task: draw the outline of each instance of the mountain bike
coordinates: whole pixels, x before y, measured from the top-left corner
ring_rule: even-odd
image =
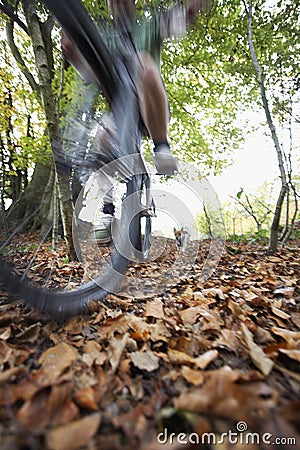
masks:
[[[80,259],[90,259],[94,264],[94,270],[87,278],[86,282],[73,290],[53,290],[51,283],[45,286],[38,286],[28,275],[27,264],[22,274],[17,274],[10,257],[11,246],[16,234],[22,224],[11,234],[2,239],[1,254],[0,281],[9,292],[18,296],[28,304],[39,310],[47,312],[59,322],[70,316],[89,312],[89,302],[102,300],[109,292],[115,292],[122,281],[123,275],[131,261],[142,261],[150,254],[151,220],[155,213],[155,207],[151,192],[151,178],[141,153],[142,130],[135,83],[137,58],[134,47],[130,41],[124,42],[124,52],[121,56],[110,54],[96,26],[79,0],[65,0],[61,2],[54,0],[44,0],[45,4],[55,16],[62,27],[74,41],[96,75],[101,74],[99,86],[112,100],[112,113],[118,136],[115,155],[111,155],[111,161],[106,160],[104,165],[89,177],[89,181],[80,193],[76,204],[74,218],[74,241]],[[112,240],[104,249],[99,247],[93,236],[93,227],[90,220],[81,219],[82,211],[87,205],[87,198],[92,190],[93,183],[98,180],[107,187],[104,194],[116,188],[115,183],[123,189],[118,215],[115,216],[112,226]],[[29,260],[28,266],[34,266],[35,253]],[[99,206],[93,214],[98,215],[102,199],[98,199]],[[81,143],[77,137],[73,143],[75,147]],[[26,217],[23,222],[31,219]],[[8,266],[7,259],[12,264]],[[100,120],[99,126],[103,125]]]

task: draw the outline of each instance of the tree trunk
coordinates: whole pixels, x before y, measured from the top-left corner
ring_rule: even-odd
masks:
[[[16,226],[20,221],[28,217],[35,209],[37,212],[29,223],[27,223],[27,229],[31,228],[37,230],[41,228],[45,215],[45,211],[49,212],[49,205],[51,201],[51,191],[52,187],[49,181],[51,178],[51,165],[43,165],[38,163],[35,168],[31,182],[18,200],[12,204],[7,215],[7,219],[12,226]]]
[[[45,112],[52,153],[54,158],[55,169],[57,178],[61,216],[63,225],[64,236],[66,243],[68,255],[72,259],[76,259],[76,254],[73,243],[72,236],[72,226],[73,206],[70,185],[70,177],[71,173],[70,168],[66,163],[63,152],[61,132],[59,124],[58,109],[57,103],[52,88],[53,64],[51,49],[49,49],[49,42],[51,42],[50,31],[39,21],[35,7],[35,3],[31,0],[23,0],[22,2],[24,11],[28,26],[28,31],[32,41],[36,65],[39,77],[39,86]]]
[[[273,122],[267,98],[265,88],[263,71],[258,61],[253,40],[252,17],[252,0],[249,0],[248,9],[248,39],[251,56],[253,64],[257,77],[264,109],[267,121],[275,147],[279,168],[281,180],[281,189],[277,201],[274,215],[271,227],[269,246],[269,252],[272,254],[276,252],[278,247],[278,241],[279,227],[282,210],[283,205],[287,190],[287,181],[283,158],[283,153],[280,145],[275,126]]]

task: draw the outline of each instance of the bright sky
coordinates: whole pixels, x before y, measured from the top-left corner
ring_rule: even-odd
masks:
[[[268,129],[261,126],[245,136],[245,142],[240,149],[235,152],[233,156],[234,163],[224,171],[222,175],[215,177],[210,177],[209,180],[219,196],[221,202],[229,200],[229,196],[235,196],[241,187],[249,193],[254,193],[266,181],[273,181],[279,178],[279,170],[276,151]],[[259,113],[249,113],[254,126],[265,121],[264,112]],[[281,143],[284,138],[281,134],[281,130],[276,129]],[[286,136],[285,141],[285,147],[289,144]],[[299,132],[298,134],[298,149],[299,147]]]

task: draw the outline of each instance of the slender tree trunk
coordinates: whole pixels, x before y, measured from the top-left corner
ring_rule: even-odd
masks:
[[[293,181],[292,158],[293,144],[292,119],[293,109],[293,104],[292,97],[290,94],[290,107],[289,126],[290,146],[289,153],[286,159],[287,172],[288,184],[288,194],[286,219],[286,223],[285,228],[279,240],[284,244],[290,237],[294,227],[298,213],[298,196],[297,191],[295,185]],[[290,221],[290,203],[291,193],[293,194],[294,204],[294,210]]]
[[[58,238],[59,218],[59,206],[58,191],[57,180],[55,176],[55,180],[52,198],[53,218],[52,240],[52,249],[55,250]]]
[[[271,227],[269,246],[269,252],[273,254],[277,251],[278,245],[278,241],[279,227],[282,210],[283,205],[287,190],[287,182],[283,159],[283,153],[279,141],[274,123],[272,119],[265,88],[263,71],[258,61],[253,40],[252,17],[252,0],[249,0],[248,7],[248,37],[249,47],[254,68],[257,75],[263,106],[268,124],[274,144],[277,155],[281,181],[281,187],[279,195],[277,199],[275,211]]]

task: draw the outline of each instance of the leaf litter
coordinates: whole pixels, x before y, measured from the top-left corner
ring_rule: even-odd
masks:
[[[191,448],[202,446],[182,444],[174,438],[181,433],[202,437],[203,433],[214,433],[215,439],[230,430],[236,431],[237,424],[245,423],[248,431],[283,438],[281,448],[290,448],[288,438],[296,438],[299,445],[300,373],[300,264],[297,252],[282,248],[276,257],[269,256],[259,244],[231,244],[210,279],[202,284],[201,269],[209,244],[203,241],[194,268],[177,285],[170,283],[162,294],[159,288],[157,296],[135,298],[129,287],[120,295],[110,294],[101,304],[93,304],[89,316],[73,318],[59,326],[46,315],[33,310],[3,293],[0,298],[0,417],[0,449],[25,449],[44,450],[137,449],[144,450]],[[62,263],[62,249],[57,262],[52,254],[51,264],[56,267],[56,282],[63,285],[71,270],[80,278],[83,274],[79,265]],[[132,276],[153,270],[153,283],[159,283],[160,265],[130,266]],[[37,268],[36,278],[40,278],[50,263],[45,255]],[[165,261],[170,261],[175,251],[174,243],[170,241]],[[173,444],[169,441],[159,444],[159,433],[173,437]],[[228,440],[222,445],[225,449],[234,447]],[[253,449],[265,448],[262,445],[252,445]],[[218,448],[211,442],[205,448]]]

